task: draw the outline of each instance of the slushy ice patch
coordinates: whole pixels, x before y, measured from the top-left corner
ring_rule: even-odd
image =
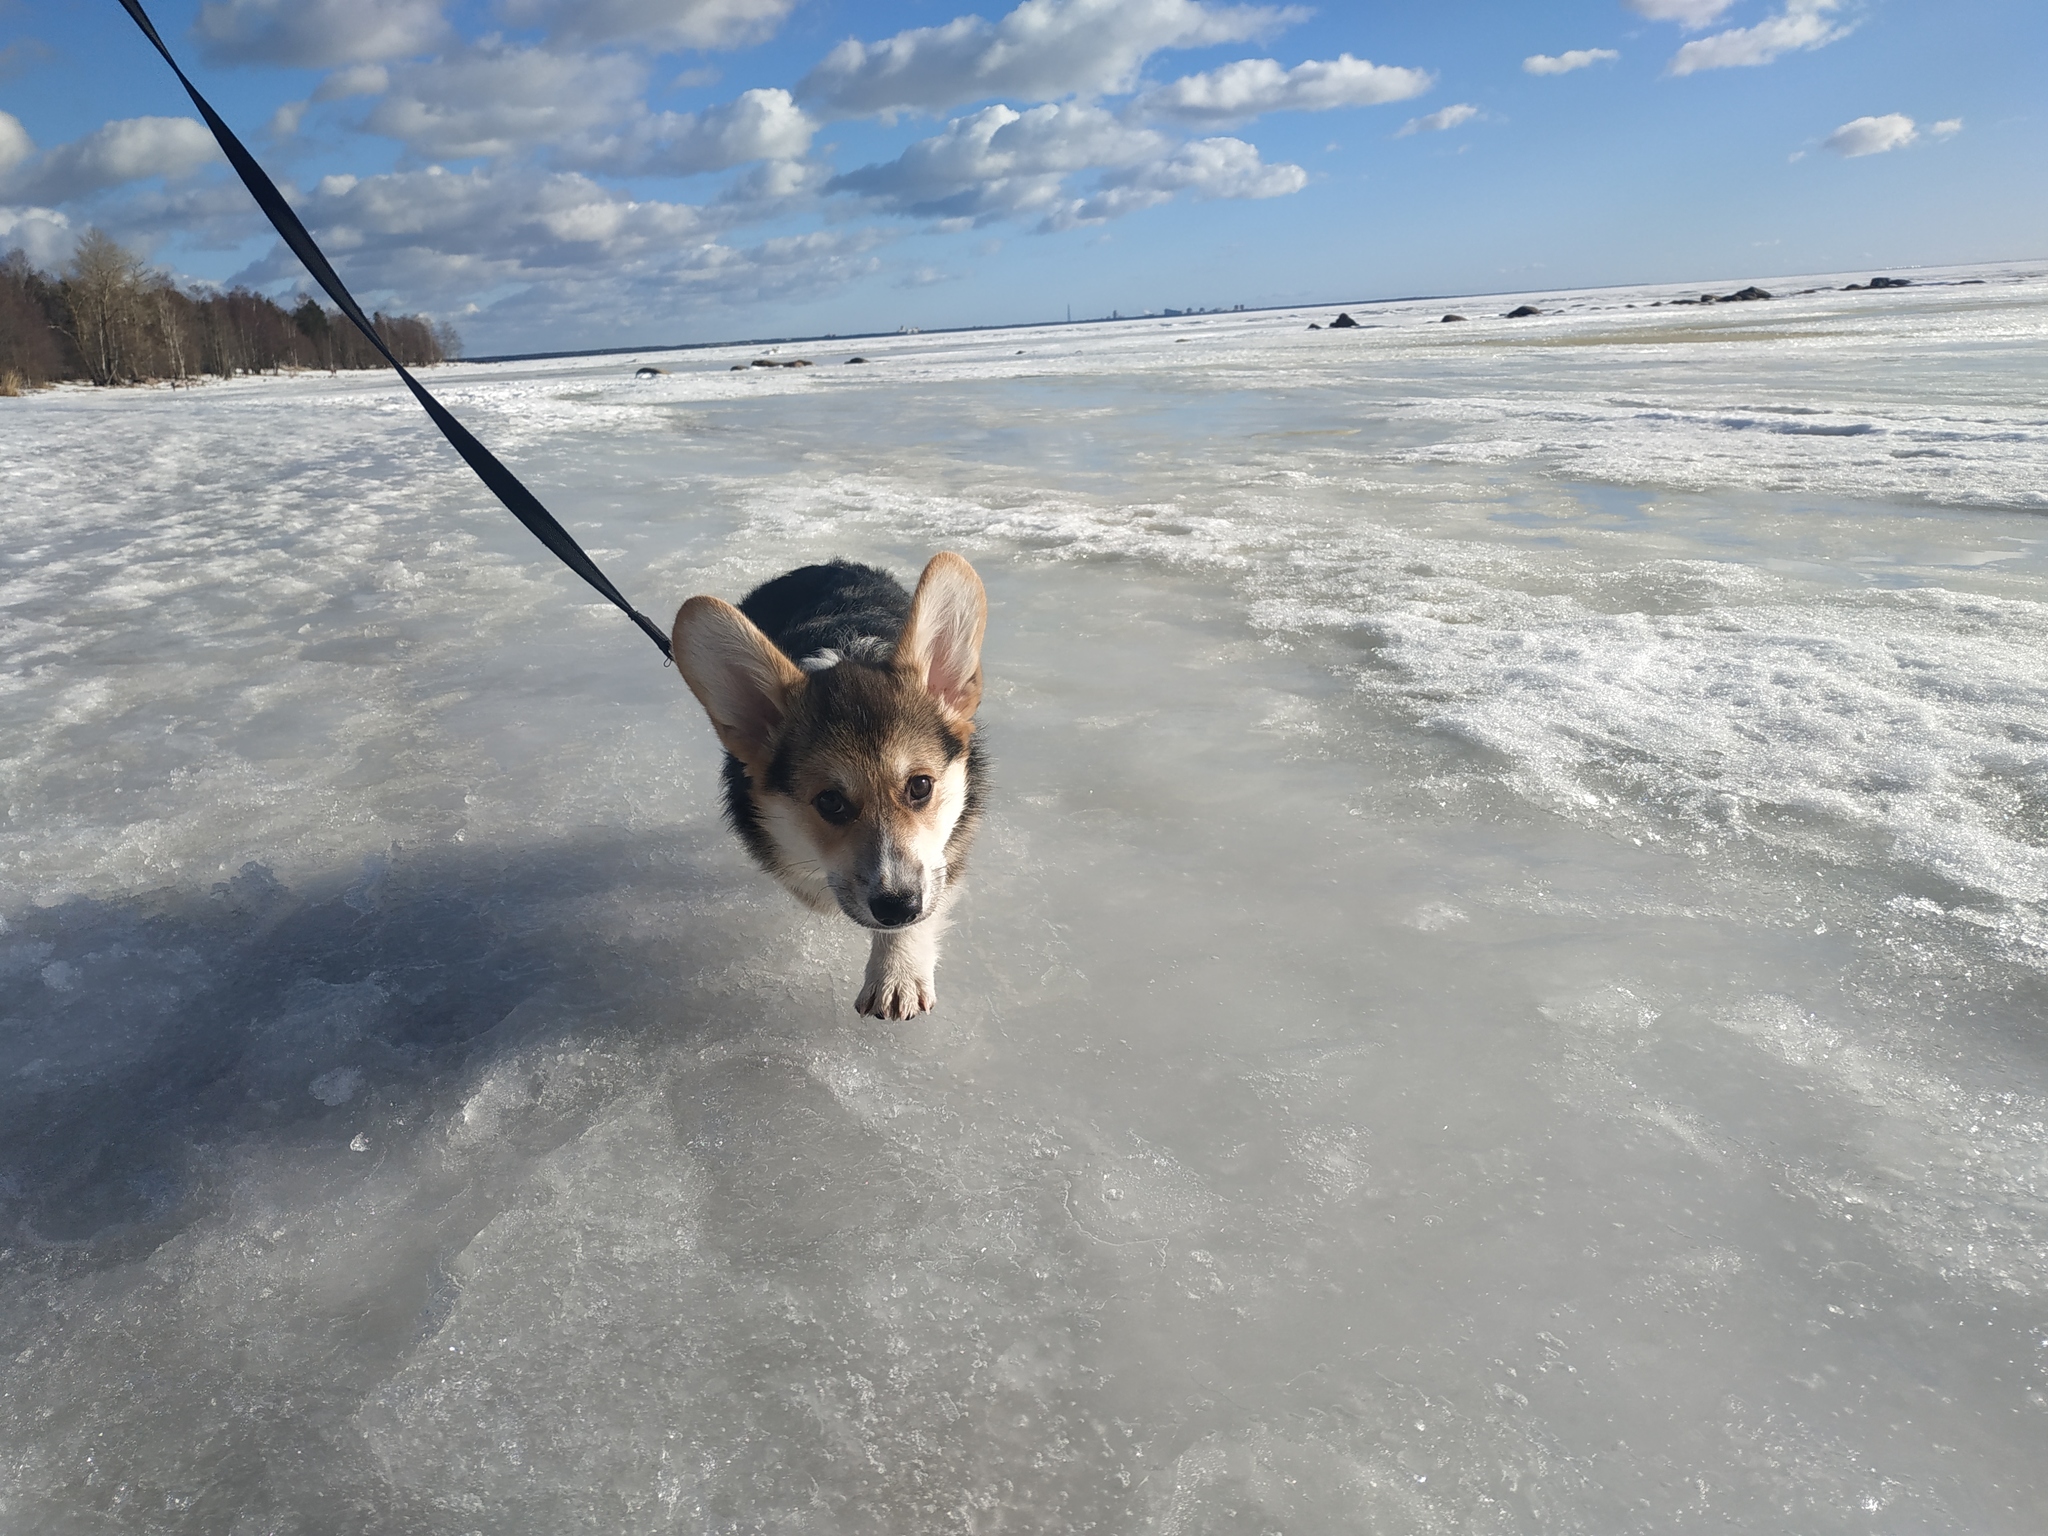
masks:
[[[1368,675],[1364,686],[1410,705],[1428,722],[1499,755],[1509,781],[1536,801],[1624,822],[1636,834],[1656,838],[1753,834],[1852,862],[1877,857],[1916,869],[1966,899],[1992,898],[2022,914],[2048,903],[2048,698],[2032,674],[2032,634],[2048,619],[2044,604],[1931,591],[1831,592],[1789,581],[1740,582],[1755,589],[1691,613],[1602,612],[1584,597],[1475,590],[1466,602],[1373,603],[1353,620],[1377,636],[1388,674]],[[2036,947],[2048,934],[2024,927],[2014,933]]]

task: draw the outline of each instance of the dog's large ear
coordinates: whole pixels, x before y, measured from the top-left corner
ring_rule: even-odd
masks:
[[[689,599],[677,613],[672,635],[673,656],[684,679],[709,716],[722,745],[758,779],[767,766],[768,752],[792,696],[804,683],[804,674],[738,609],[716,597],[698,596]]]
[[[982,692],[980,656],[988,607],[982,582],[967,561],[949,551],[935,555],[924,570],[914,594],[910,616],[896,648],[896,663],[910,672],[945,709],[963,724],[971,721]]]

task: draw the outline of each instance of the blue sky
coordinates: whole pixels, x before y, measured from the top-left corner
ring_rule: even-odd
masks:
[[[1007,322],[1156,310],[1899,266],[2048,255],[2047,9],[2035,0],[1644,0],[1293,6],[1170,0],[1034,0],[975,13],[935,0],[157,0],[151,14],[198,81],[271,169],[366,302],[455,320],[475,352]],[[184,277],[293,291],[300,278],[218,159],[172,80],[112,0],[0,0],[0,240],[51,266],[95,223]]]

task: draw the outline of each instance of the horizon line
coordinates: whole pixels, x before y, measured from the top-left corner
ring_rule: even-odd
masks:
[[[1089,318],[1001,322],[846,333],[740,338],[714,341],[659,343],[496,354],[448,360],[452,363],[490,364],[765,346],[887,339],[909,334],[947,335],[1087,325],[1130,323],[1166,317],[1166,310],[1127,316],[1117,313]],[[1535,289],[1474,290],[1461,293],[1430,293],[1341,301],[1317,301],[1174,311],[1173,318],[1236,314],[1262,314],[1313,309],[1373,306],[1571,292],[1606,292],[1628,288],[1673,287],[1687,292],[1706,280],[1636,281]],[[2025,262],[2048,262],[2048,255],[1949,263],[1914,263],[1898,265],[1894,270],[1907,271],[2001,265]],[[1779,274],[1791,278],[1838,276],[1862,270],[1844,267],[1833,271]],[[1734,279],[1722,279],[1707,283],[1711,287]]]

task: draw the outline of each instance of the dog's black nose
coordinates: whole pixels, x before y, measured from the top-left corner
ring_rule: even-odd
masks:
[[[868,903],[872,915],[879,924],[891,928],[904,926],[915,921],[922,913],[922,895],[914,891],[903,893],[880,892],[871,897]]]

